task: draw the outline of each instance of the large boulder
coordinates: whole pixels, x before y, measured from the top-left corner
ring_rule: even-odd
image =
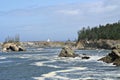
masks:
[[[113,63],[113,65],[120,66],[120,44],[118,44],[116,45],[113,47],[112,46],[112,50],[111,53],[110,53],[104,57],[98,60],[101,61],[108,63]]]
[[[73,49],[67,46],[66,46],[64,47],[63,47],[59,55],[57,56],[62,57],[74,57],[72,58],[77,57],[81,57],[81,59],[89,59],[90,57],[84,54],[83,55],[75,54],[76,53],[72,50]]]
[[[2,51],[4,52],[17,51],[25,51],[25,50],[22,46],[18,45],[15,43],[4,43],[2,46]]]
[[[80,56],[77,54],[75,54],[73,50],[71,50],[73,49],[67,46],[66,46],[64,47],[63,47],[59,55],[59,57],[73,57]]]

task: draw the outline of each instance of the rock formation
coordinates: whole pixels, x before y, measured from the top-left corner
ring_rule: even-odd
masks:
[[[66,46],[64,47],[63,47],[59,55],[59,57],[75,57],[79,55],[75,54],[73,50],[71,50],[73,49],[67,46]]]
[[[108,63],[113,63],[113,65],[120,66],[120,44],[118,44],[116,45],[113,47],[112,46],[112,50],[111,53],[110,53],[104,57],[98,60],[101,61]]]
[[[16,43],[4,43],[2,46],[2,51],[4,52],[17,51],[25,51],[25,49],[21,46]]]
[[[107,40],[101,39],[97,40],[81,40],[76,43],[76,49],[89,49],[87,50],[92,49],[110,49],[116,44],[120,44],[120,40],[113,40],[105,39]]]
[[[82,41],[78,41],[76,44],[76,49],[84,49],[84,46]]]
[[[57,56],[62,57],[74,57],[72,58],[77,57],[81,57],[83,59],[88,59],[91,58],[86,55],[82,55],[74,54],[76,53],[72,50],[73,49],[67,46],[66,46],[64,47],[63,47],[59,55]]]

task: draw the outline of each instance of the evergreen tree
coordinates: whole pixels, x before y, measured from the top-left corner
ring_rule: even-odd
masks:
[[[120,21],[117,22],[112,24],[100,25],[92,28],[88,27],[88,28],[83,27],[79,32],[78,30],[78,41],[81,40],[92,40],[105,39],[109,39],[116,40],[120,39]]]

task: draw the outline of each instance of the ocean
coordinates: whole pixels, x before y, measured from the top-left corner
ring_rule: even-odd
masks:
[[[76,50],[75,52],[78,54],[86,54],[90,56],[90,59],[81,59],[80,57],[72,58],[68,58],[58,57],[59,52],[60,54],[61,48],[30,48],[25,52],[12,52],[6,53],[0,52],[0,80],[120,80],[120,67],[117,67],[111,64],[108,64],[97,60],[106,55],[111,51],[109,50],[103,50],[105,49],[97,50]]]

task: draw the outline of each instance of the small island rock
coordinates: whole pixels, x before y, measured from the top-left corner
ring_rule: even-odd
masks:
[[[64,47],[63,47],[59,55],[59,57],[76,57],[80,55],[76,54],[75,54],[73,50],[71,50],[73,49],[67,46],[66,46]]]
[[[22,46],[18,45],[15,43],[4,43],[2,46],[2,51],[4,52],[17,51],[15,52],[20,51],[25,51],[25,50]]]
[[[113,63],[113,65],[120,66],[120,44],[118,44],[116,45],[113,47],[112,46],[112,50],[111,53],[110,53],[104,57],[98,60],[101,61],[108,63]]]
[[[59,55],[57,56],[62,57],[74,57],[72,58],[76,57],[80,57],[82,59],[89,59],[90,57],[84,54],[83,55],[75,54],[76,53],[72,50],[73,49],[67,46],[66,46],[64,47],[63,47]]]

